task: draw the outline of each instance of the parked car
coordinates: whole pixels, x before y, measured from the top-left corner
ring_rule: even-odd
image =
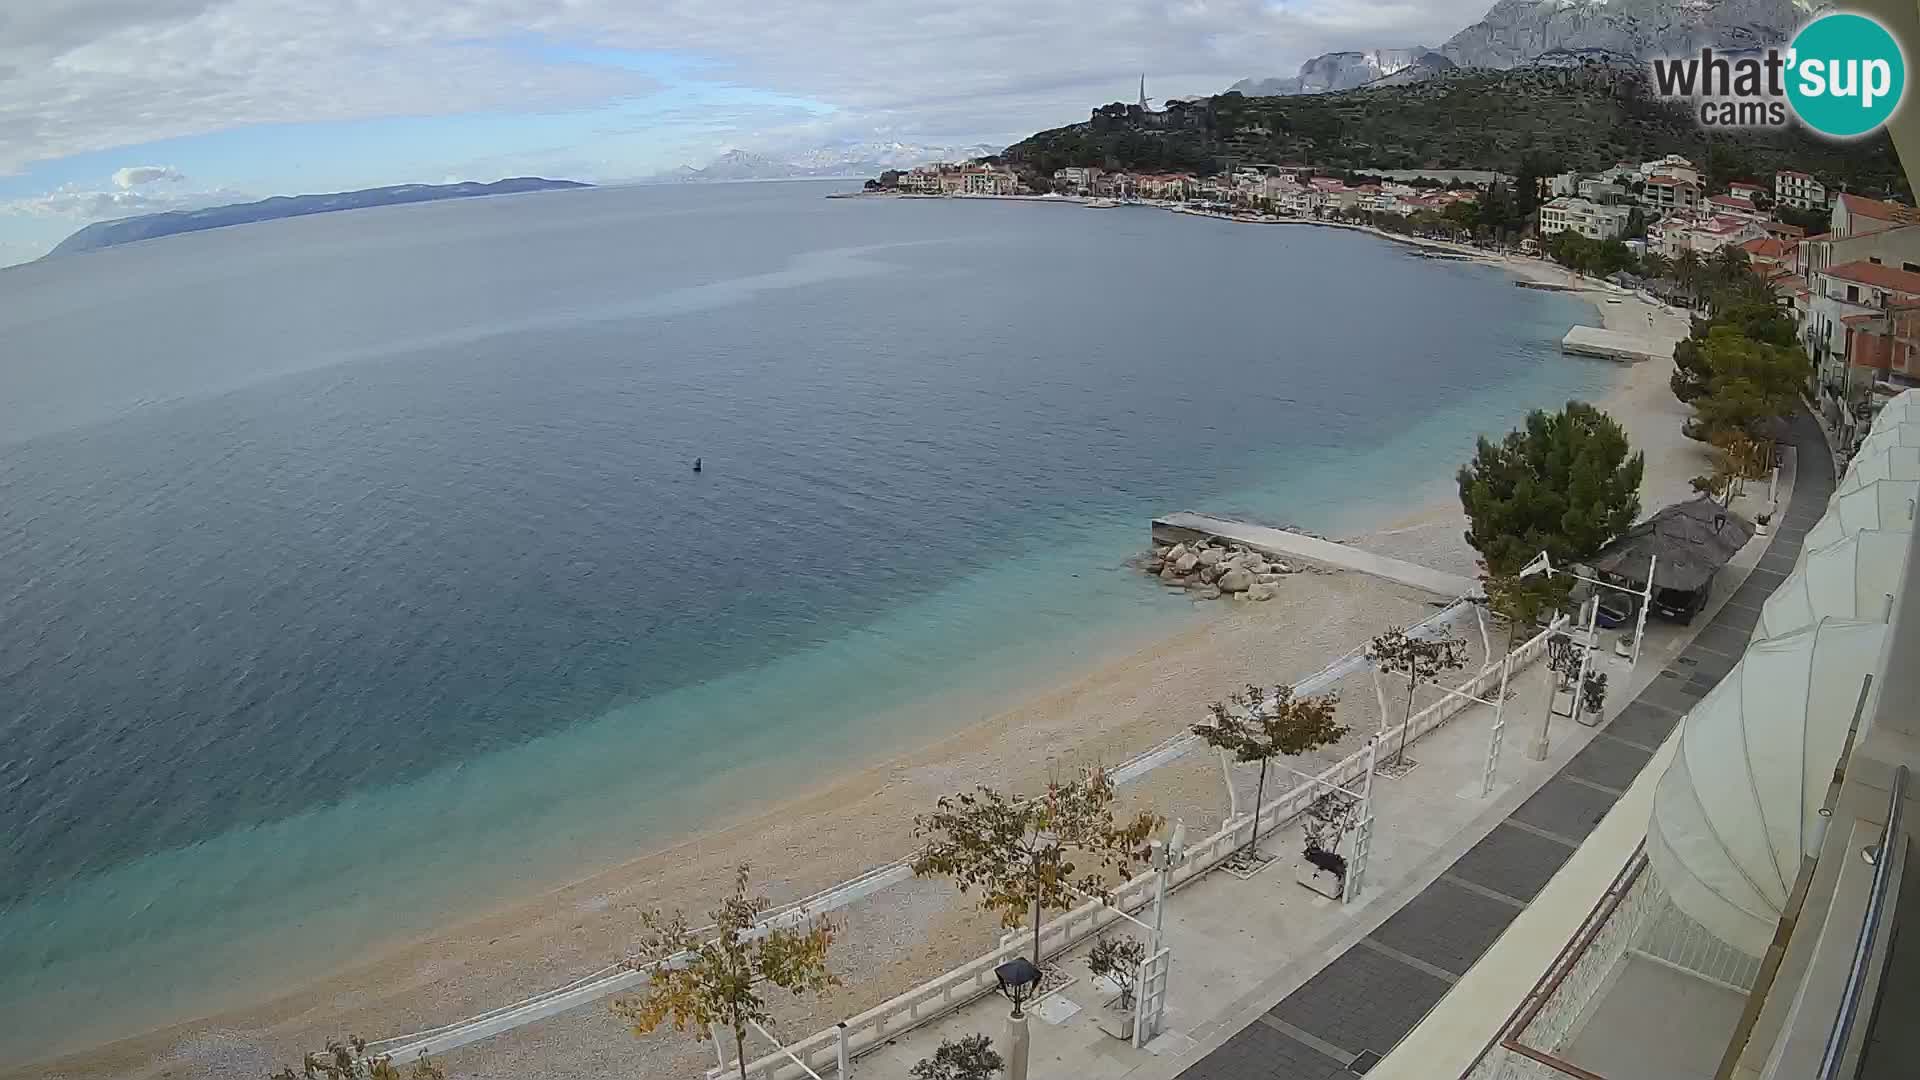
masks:
[[[1633,611],[1618,602],[1603,599],[1598,606],[1596,616],[1596,626],[1607,629],[1615,629],[1632,621]]]

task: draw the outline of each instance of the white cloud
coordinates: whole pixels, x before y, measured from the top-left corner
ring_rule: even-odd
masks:
[[[828,103],[838,110],[832,126],[850,132],[890,131],[922,139],[1015,133],[1079,118],[1088,106],[1123,97],[1143,70],[1155,95],[1220,89],[1236,78],[1290,73],[1305,57],[1330,49],[1435,44],[1482,14],[1488,0],[1099,0],[979,0],[957,5],[914,5],[891,0],[627,0],[470,0],[456,5],[437,0],[36,0],[0,16],[0,105],[0,173],[45,159],[245,125],[512,109],[532,111],[585,107],[652,91],[654,79],[623,67],[585,63],[526,42],[697,56],[713,61],[703,76]]]
[[[160,181],[177,182],[184,180],[184,175],[170,166],[133,166],[119,169],[113,175],[112,180],[116,187],[124,190]]]
[[[113,175],[114,187],[93,189],[77,185],[66,185],[46,194],[0,202],[0,214],[42,218],[64,218],[79,222],[105,220],[166,211],[195,209],[248,200],[255,197],[229,189],[181,190],[172,187],[142,191],[135,187],[144,181],[122,182],[123,173],[140,172],[153,166],[119,170]],[[165,175],[149,177],[153,179],[185,180],[178,172],[164,170]]]

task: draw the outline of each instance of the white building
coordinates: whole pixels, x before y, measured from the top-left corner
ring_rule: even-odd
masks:
[[[1698,206],[1701,199],[1701,187],[1697,180],[1665,175],[1646,178],[1640,197],[1641,203],[1657,213],[1662,214],[1690,210]]]
[[[1580,181],[1577,186],[1577,191],[1565,193],[1576,194],[1581,198],[1598,203],[1611,205],[1626,201],[1628,193],[1626,186],[1616,182],[1595,178],[1588,178]]]
[[[1093,190],[1099,178],[1103,175],[1103,171],[1096,167],[1068,167],[1057,170],[1053,175],[1055,187],[1068,188],[1083,192],[1089,192]]]
[[[1730,244],[1737,245],[1768,234],[1764,224],[1751,218],[1739,216],[1687,215],[1673,215],[1649,228],[1649,243],[1667,258],[1675,258],[1690,251],[1703,258]]]
[[[960,190],[966,194],[975,195],[1008,195],[1018,193],[1018,180],[1012,172],[1007,170],[984,168],[975,169],[969,168],[961,173],[962,182]]]
[[[1776,204],[1794,207],[1800,209],[1820,209],[1828,206],[1828,195],[1824,185],[1808,173],[1789,170],[1783,170],[1776,173],[1774,179],[1774,193]]]
[[[1570,231],[1591,239],[1615,239],[1623,233],[1629,212],[1627,207],[1598,204],[1586,199],[1574,197],[1558,197],[1550,200],[1541,206],[1539,230],[1542,236],[1550,236],[1561,231]]]
[[[1701,177],[1698,170],[1690,160],[1679,155],[1669,154],[1662,158],[1654,161],[1643,162],[1639,168],[1641,178],[1649,180],[1661,176],[1684,180],[1696,185],[1701,184]]]
[[[1759,209],[1748,196],[1737,190],[1731,190],[1727,193],[1710,196],[1704,202],[1701,209],[1705,213],[1717,216],[1741,217],[1764,221],[1769,219],[1767,213]]]

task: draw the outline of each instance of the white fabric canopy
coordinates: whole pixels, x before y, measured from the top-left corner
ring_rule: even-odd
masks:
[[[1894,422],[1883,425],[1876,423],[1856,450],[1854,457],[1859,458],[1875,455],[1888,447],[1901,446],[1920,446],[1920,419],[1913,422]]]
[[[1880,529],[1899,532],[1912,532],[1915,501],[1920,498],[1920,481],[1878,480],[1832,497],[1826,511],[1804,537],[1804,551],[1826,546],[1864,529]]]
[[[1920,481],[1920,446],[1883,446],[1870,456],[1856,455],[1849,465],[1837,488],[1838,492],[1850,491],[1877,480],[1887,479],[1906,481]]]
[[[1882,622],[1888,621],[1892,594],[1896,592],[1912,538],[1910,533],[1868,529],[1821,548],[1805,550],[1792,572],[1764,603],[1750,640],[1762,640],[1807,627],[1826,617]]]
[[[1658,784],[1646,845],[1652,871],[1677,907],[1715,937],[1755,958],[1761,956],[1769,943],[1804,856],[1817,850],[1824,821],[1818,815],[1848,731],[1863,678],[1877,663],[1887,629],[1883,624],[1827,619],[1811,627],[1750,645],[1739,663],[1683,720],[1678,752]]]
[[[1889,399],[1874,416],[1872,429],[1877,430],[1900,423],[1920,420],[1920,390],[1908,389]]]

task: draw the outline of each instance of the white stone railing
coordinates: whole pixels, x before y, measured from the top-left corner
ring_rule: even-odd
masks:
[[[843,1037],[850,1060],[915,1028],[938,1019],[997,989],[994,968],[1032,948],[1031,934],[1010,939],[994,949],[832,1027],[825,1028],[747,1064],[747,1080],[791,1080],[805,1075],[795,1058],[822,1075],[836,1069]],[[1262,806],[1259,814],[1263,833],[1300,815],[1332,785],[1351,788],[1366,775],[1368,750],[1363,747]],[[1169,892],[1211,871],[1251,838],[1252,817],[1244,814],[1208,836],[1187,846],[1183,862],[1170,873]],[[1091,900],[1045,923],[1041,929],[1042,958],[1069,951],[1121,916],[1100,900]],[[1410,744],[1437,729],[1474,703],[1454,694],[1421,710],[1404,723],[1381,730],[1381,743],[1398,740],[1403,726],[1408,727]],[[1148,871],[1120,885],[1111,895],[1112,904],[1127,912],[1142,909],[1152,901],[1155,874]],[[1543,656],[1556,623],[1513,651],[1511,675]],[[1485,698],[1498,691],[1500,665],[1491,663],[1457,689],[1460,693]],[[736,1065],[708,1069],[708,1080],[739,1076]]]

